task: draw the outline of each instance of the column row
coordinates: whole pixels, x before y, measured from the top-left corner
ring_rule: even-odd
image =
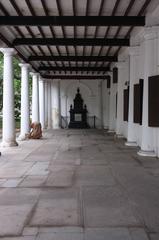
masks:
[[[158,70],[159,62],[159,29],[156,27],[145,28],[139,38],[137,46],[132,46],[127,49],[118,56],[118,63],[112,67],[117,67],[118,71],[117,83],[114,82],[114,78],[110,73],[111,83],[109,87],[109,120],[108,131],[116,133],[116,137],[122,137],[126,138],[126,146],[139,146],[140,148],[138,154],[144,156],[159,156],[159,127],[159,123],[157,124],[152,123],[159,108],[156,104],[152,91],[150,96],[151,83],[155,77],[159,79],[159,68]],[[154,115],[150,117],[150,109],[153,110]],[[152,107],[150,108],[150,100],[153,101]],[[151,90],[155,92],[155,88]]]
[[[30,111],[29,88],[29,73],[31,74],[32,78],[32,122],[40,122],[42,126],[42,129],[54,127],[55,128],[59,128],[60,124],[60,87],[59,82],[55,83],[48,81],[44,81],[38,73],[32,72],[30,73],[30,65],[26,63],[20,63],[21,71],[21,112],[20,119],[21,117],[20,130],[20,134],[18,140],[25,140],[30,131]],[[14,105],[14,80],[13,61],[13,57],[15,53],[15,50],[11,48],[1,48],[0,50],[4,55],[3,81],[3,120],[2,141],[1,146],[6,147],[17,146],[15,126]],[[53,94],[51,93],[53,89]]]

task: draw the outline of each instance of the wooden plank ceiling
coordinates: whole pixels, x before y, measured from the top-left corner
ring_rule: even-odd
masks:
[[[55,76],[64,79],[64,77],[72,79],[77,76],[78,79],[83,79],[82,76],[94,79],[97,75],[100,78],[105,77],[110,68],[110,64],[117,61],[117,57],[121,48],[129,46],[129,41],[132,31],[136,28],[145,26],[145,15],[153,10],[158,4],[157,0],[93,0],[39,0],[0,0],[0,39],[2,44],[16,49],[19,56],[23,61],[30,62],[33,68],[47,78],[52,78]]]

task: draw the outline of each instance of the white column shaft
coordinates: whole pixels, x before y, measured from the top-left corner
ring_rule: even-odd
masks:
[[[45,128],[47,128],[48,124],[48,83],[49,82],[45,81]]]
[[[60,126],[60,83],[59,81],[55,81],[51,84],[53,84],[53,93],[52,91],[53,97],[52,115],[53,119],[53,127],[54,129],[58,129]]]
[[[130,73],[129,90],[129,108],[128,125],[128,132],[126,145],[131,146],[135,146],[137,145],[136,140],[137,140],[135,134],[134,114],[134,85],[136,81],[138,81],[139,78],[138,73],[138,67],[139,61],[138,63],[139,55],[139,47],[130,47],[129,51],[130,57]]]
[[[51,115],[51,84],[52,83],[48,82],[48,87],[47,85],[48,89],[48,129],[52,128]]]
[[[1,53],[2,51],[4,55],[4,60],[3,79],[3,125],[2,142],[2,146],[5,147],[15,146],[17,145],[16,141],[15,128],[14,107],[14,88],[13,75],[13,71],[12,56],[14,53],[14,51],[15,50],[6,48],[7,49],[0,49]]]
[[[30,130],[30,117],[29,94],[29,64],[20,64],[21,68],[21,132],[19,138],[19,140],[25,140],[26,138],[26,134],[28,134]]]
[[[38,75],[39,77],[38,73],[32,73],[32,122],[39,122],[39,84]]]
[[[99,107],[98,105],[99,112],[100,126],[98,127],[103,128],[103,95],[102,88],[103,84],[102,83],[102,79],[101,81],[98,85],[98,89],[99,99]]]
[[[40,111],[40,122],[43,130],[45,127],[45,94],[44,83],[44,79],[43,81],[40,77],[39,84],[39,105],[40,109],[39,107]]]
[[[114,132],[115,131],[116,119],[116,95],[117,87],[116,85],[118,84],[114,84],[112,79],[112,75],[111,77],[111,81],[110,94],[109,109],[109,130],[110,132]]]
[[[118,75],[117,92],[117,111],[116,128],[116,135],[120,137],[121,135],[122,137],[123,131],[122,133],[123,123],[123,109],[124,111],[123,106],[123,89],[124,91],[123,87],[124,83],[123,84],[124,79],[123,76],[124,78],[124,73],[123,73],[125,65],[124,67],[125,62],[124,64],[124,62],[119,62],[118,65]]]
[[[153,135],[152,128],[148,127],[148,77],[151,76],[156,73],[157,63],[157,59],[155,58],[156,54],[156,50],[154,42],[155,42],[155,36],[154,34],[150,32],[146,32],[145,37],[145,54],[144,59],[145,57],[144,70],[143,99],[143,106],[142,125],[142,130],[141,147],[141,151],[139,151],[139,152],[140,155],[144,155],[155,156],[153,142]]]

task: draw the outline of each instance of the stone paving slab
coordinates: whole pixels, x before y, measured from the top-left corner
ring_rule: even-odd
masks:
[[[83,233],[84,231],[85,230],[81,227],[70,227],[66,226],[68,227],[40,227],[39,229],[39,233]]]
[[[25,223],[28,218],[33,206],[32,206],[28,204],[24,204],[26,205],[21,205],[17,206],[13,205],[9,206],[0,206],[0,237],[8,235],[9,236],[17,236],[21,234]]]
[[[100,166],[96,165],[98,166],[80,166],[77,170],[76,172],[75,183],[76,184],[79,186],[103,186],[103,185],[107,186],[111,186],[116,184],[115,179],[114,179],[112,174],[111,173],[111,169],[107,167],[103,166]]]
[[[27,188],[2,188],[0,191],[0,206],[9,205],[17,206],[25,204],[31,204],[31,205],[36,203],[38,199],[41,192],[41,190],[40,189],[32,188],[31,189]]]
[[[18,179],[12,179],[6,180],[2,185],[1,183],[1,187],[6,188],[4,187],[9,188],[13,188],[17,187],[22,180],[21,178],[16,178]]]
[[[62,166],[54,166],[53,169],[49,169],[51,170],[51,173],[50,173],[48,178],[45,184],[46,186],[57,187],[71,187],[73,184],[73,178],[75,173],[75,169],[74,167]]]
[[[118,228],[110,228],[98,229],[94,228],[90,229],[86,229],[85,234],[85,235],[84,239],[87,240],[148,240],[148,238],[144,230],[142,229],[131,229],[131,231],[127,228],[120,228],[116,227]],[[138,232],[138,234],[135,233]]]
[[[41,233],[37,236],[36,240],[45,240],[43,239],[48,240],[83,240],[83,234],[79,233]]]
[[[0,169],[0,178],[19,178],[21,177],[31,168],[32,164],[30,163],[29,162],[26,166],[26,163],[18,164],[19,163],[12,165],[11,163],[9,167],[8,164],[9,166],[9,163],[5,165],[3,165]]]
[[[24,236],[20,237],[8,237],[2,238],[4,237],[0,238],[2,240],[35,240],[35,237],[33,236]]]
[[[140,166],[136,167],[134,166],[133,168],[127,165],[126,164],[124,169],[120,166],[113,167],[113,171],[116,178],[124,187],[128,195],[132,202],[134,202],[134,207],[136,208],[136,212],[137,212],[140,219],[149,230],[151,232],[157,232],[159,228],[159,201],[158,188],[159,190],[158,183],[158,179],[155,178],[151,175],[147,174],[147,172]]]
[[[153,233],[149,235],[150,239],[151,240],[159,240],[159,233]]]
[[[32,176],[26,176],[23,180],[18,186],[21,187],[42,187],[46,181],[48,177],[47,175],[38,176],[34,175],[36,176],[32,175],[34,176],[30,175]]]
[[[99,186],[97,187],[83,187],[83,193],[84,211],[85,224],[84,222],[85,227],[105,227],[112,226],[110,227],[121,226],[140,226],[141,224],[137,218],[132,210],[132,207],[128,200],[124,195],[124,191],[123,193],[119,188],[113,186],[111,187]]]
[[[25,227],[23,230],[23,231],[22,235],[25,236],[36,236],[38,233],[39,229],[36,227]]]
[[[39,162],[35,163],[31,169],[26,173],[26,175],[30,175],[35,176],[33,175],[39,176],[48,175],[49,171],[48,170],[49,162],[47,161],[45,162]]]
[[[80,225],[80,214],[78,198],[78,192],[75,190],[66,190],[60,189],[62,190],[52,190],[44,191],[40,198],[40,199],[36,207],[35,212],[31,220],[30,225],[31,226],[76,226]]]

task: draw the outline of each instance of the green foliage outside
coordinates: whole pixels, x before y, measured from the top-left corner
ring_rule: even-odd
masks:
[[[19,65],[20,62],[18,58],[14,57],[13,59],[13,63],[14,79],[14,100],[15,114],[16,128],[19,128],[20,126],[20,118],[21,100],[21,69]],[[3,97],[3,54],[0,54],[0,128],[2,128],[2,121]],[[31,94],[32,82],[30,77],[29,82],[29,90],[31,96]]]

